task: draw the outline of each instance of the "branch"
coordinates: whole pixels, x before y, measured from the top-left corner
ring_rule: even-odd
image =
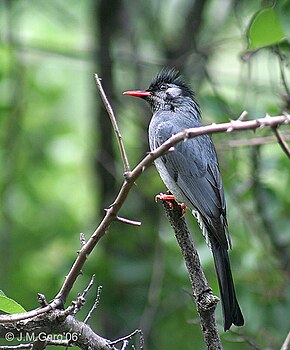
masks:
[[[230,140],[227,142],[220,144],[216,145],[217,150],[218,149],[222,149],[230,147],[236,147],[251,146],[255,146],[264,144],[275,143],[277,142],[277,138],[273,136],[266,136],[264,137],[257,137],[245,139],[242,139]],[[284,134],[283,136],[283,140],[290,142],[290,134]]]
[[[54,310],[49,313],[41,315],[35,318],[30,319],[25,322],[17,322],[17,324],[10,323],[0,327],[0,337],[5,338],[9,341],[17,338],[23,341],[27,340],[35,342],[39,341],[43,342],[47,341],[48,345],[50,340],[58,340],[62,337],[67,342],[66,346],[73,345],[78,346],[82,349],[101,350],[117,350],[117,348],[112,345],[110,340],[104,338],[95,333],[88,325],[83,322],[79,321],[73,316],[66,314],[66,310]]]
[[[277,128],[277,126],[271,128],[273,129],[273,130],[278,141],[278,142],[285,153],[288,157],[289,159],[290,157],[290,151],[288,147],[287,146],[286,142],[284,141]]]
[[[182,214],[182,210],[175,201],[171,202],[174,205],[172,210],[166,201],[163,201],[163,205],[167,216],[171,225],[174,230],[176,238],[182,253],[188,272],[191,284],[194,299],[200,318],[201,324],[201,328],[205,343],[208,349],[212,349],[219,350],[223,349],[219,335],[214,314],[216,306],[219,300],[219,298],[213,295],[210,287],[202,270],[197,250],[195,249],[192,238]]]
[[[281,348],[281,350],[285,350],[289,349],[288,347],[290,343],[290,332],[289,332]]]
[[[102,289],[102,286],[99,286],[97,290],[97,293],[95,301],[93,305],[88,314],[84,320],[84,323],[87,324],[92,315],[94,311],[97,307],[100,301],[100,297]]]
[[[51,303],[44,307],[23,313],[8,315],[0,315],[0,323],[7,323],[26,319],[40,315],[65,303],[69,293],[81,271],[88,257],[98,242],[107,231],[112,223],[117,220],[117,215],[124,203],[130,191],[138,177],[158,158],[179,142],[184,141],[190,138],[202,135],[207,134],[248,130],[255,130],[264,127],[272,127],[289,124],[290,120],[289,115],[282,115],[273,117],[267,116],[263,118],[247,121],[237,120],[226,123],[215,124],[188,129],[178,133],[169,138],[166,142],[145,157],[126,177],[118,194],[114,202],[109,209],[107,209],[104,217],[87,242],[81,248],[78,255],[59,292]]]

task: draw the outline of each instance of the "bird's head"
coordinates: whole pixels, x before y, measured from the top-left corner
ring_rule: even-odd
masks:
[[[122,94],[126,95],[133,96],[145,99],[150,105],[153,112],[160,110],[174,110],[184,108],[188,105],[192,104],[192,101],[196,106],[193,93],[189,86],[186,83],[178,71],[173,68],[163,68],[156,76],[152,81],[148,89],[146,90],[139,90],[127,91]]]

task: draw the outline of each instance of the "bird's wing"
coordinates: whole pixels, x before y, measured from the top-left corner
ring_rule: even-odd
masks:
[[[162,156],[161,160],[166,167],[170,177],[174,180],[181,191],[187,199],[192,205],[192,209],[197,210],[201,216],[203,221],[210,230],[221,245],[227,248],[230,241],[227,228],[226,215],[226,208],[222,183],[218,162],[214,147],[210,138],[206,135],[202,135],[179,143],[175,145],[173,150]],[[154,148],[158,147],[173,135],[180,131],[172,123],[167,121],[158,125],[158,127],[155,131],[154,140]],[[226,238],[225,231],[228,233]]]

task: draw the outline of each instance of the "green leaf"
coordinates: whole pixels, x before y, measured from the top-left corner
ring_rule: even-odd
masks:
[[[279,18],[273,8],[269,7],[261,10],[256,13],[252,21],[248,30],[248,49],[251,50],[262,47],[276,44],[287,38],[284,32]]]
[[[0,297],[0,310],[5,312],[9,314],[19,313],[27,311],[22,307],[22,306],[12,299],[11,299],[6,296],[2,294],[4,294],[1,290]]]

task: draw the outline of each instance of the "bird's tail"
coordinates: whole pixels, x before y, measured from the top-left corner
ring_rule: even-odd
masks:
[[[211,248],[213,253],[214,261],[218,279],[219,286],[221,297],[222,306],[224,318],[224,330],[227,331],[230,327],[233,324],[237,326],[242,326],[244,323],[244,319],[236,297],[232,275],[231,271],[230,262],[227,249],[222,247],[218,244],[212,244]]]

